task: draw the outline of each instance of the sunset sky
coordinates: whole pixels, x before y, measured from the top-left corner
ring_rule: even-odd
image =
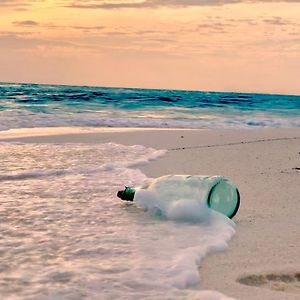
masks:
[[[219,91],[234,91],[300,94],[300,0],[273,1],[202,0],[31,0],[0,0],[0,82],[24,82],[129,87],[162,88]]]

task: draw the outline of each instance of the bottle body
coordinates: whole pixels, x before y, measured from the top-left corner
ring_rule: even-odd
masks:
[[[135,202],[136,202],[141,206],[148,209],[152,209],[166,214],[170,209],[188,202],[196,200],[204,210],[205,205],[231,218],[235,215],[239,207],[240,201],[240,196],[237,188],[230,180],[222,176],[182,175],[167,175],[155,179],[145,186],[135,189],[133,197]],[[128,190],[128,196],[132,190]]]

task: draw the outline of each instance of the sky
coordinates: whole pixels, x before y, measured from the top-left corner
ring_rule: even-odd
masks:
[[[17,82],[150,88],[198,90],[203,91],[222,91],[300,94],[300,0],[143,0],[0,0],[0,82]]]

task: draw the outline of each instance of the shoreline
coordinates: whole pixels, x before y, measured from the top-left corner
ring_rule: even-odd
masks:
[[[35,134],[23,136],[26,130],[16,130],[4,136],[0,133],[0,142],[47,143],[104,143],[111,142],[128,145],[138,144],[158,149],[168,149],[167,155],[138,168],[149,177],[157,177],[167,174],[180,174],[223,175],[230,178],[239,188],[241,195],[241,206],[234,220],[236,224],[236,234],[230,242],[226,251],[206,258],[200,269],[201,283],[192,289],[216,290],[235,299],[294,300],[299,299],[300,289],[299,285],[300,261],[299,254],[300,244],[299,235],[300,221],[299,217],[300,203],[299,199],[300,189],[299,183],[300,167],[300,128],[232,129],[216,129],[212,130],[148,128],[133,129],[129,128],[119,129],[114,128],[72,132],[73,131],[63,131],[59,128],[53,128],[50,135],[41,129],[36,129]]]
[[[13,142],[15,141],[27,143],[101,143],[110,141],[118,143],[119,142],[128,145],[139,144],[150,147],[157,148],[174,148],[168,150],[186,150],[190,149],[229,146],[233,146],[241,144],[245,144],[291,140],[300,138],[300,128],[270,128],[248,129],[201,129],[179,128],[152,128],[110,127],[42,127],[38,128],[19,128],[0,131],[0,142]]]
[[[0,131],[0,140],[4,139],[27,138],[37,137],[52,136],[69,135],[98,133],[113,133],[136,132],[144,131],[177,130],[183,130],[178,128],[151,128],[129,127],[77,127],[46,127],[24,128],[16,128],[5,130]],[[187,128],[186,130],[203,130],[201,129],[191,129]]]

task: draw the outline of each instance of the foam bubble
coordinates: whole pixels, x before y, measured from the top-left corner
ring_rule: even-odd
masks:
[[[168,175],[167,175],[154,180],[147,186],[137,189],[135,196],[135,200],[138,205],[147,210],[163,216],[171,220],[176,220],[192,222],[200,222],[207,221],[212,211],[207,207],[206,198],[211,186],[215,185],[223,177],[219,176],[215,176],[211,177],[207,176]]]

